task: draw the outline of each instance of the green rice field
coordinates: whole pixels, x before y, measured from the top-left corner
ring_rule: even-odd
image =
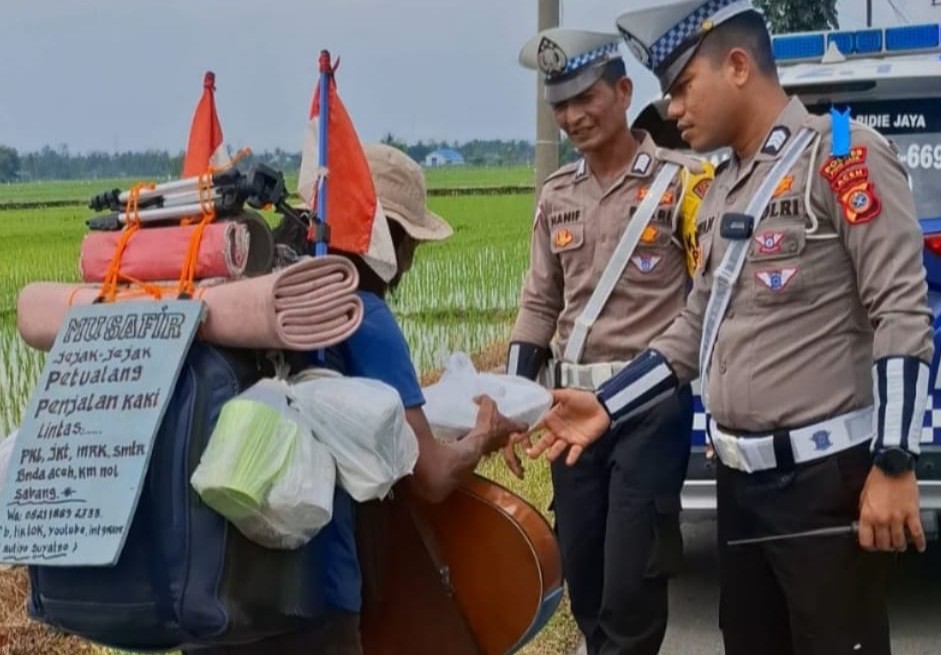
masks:
[[[519,291],[527,265],[533,206],[531,194],[492,196],[436,196],[429,199],[430,208],[446,218],[454,229],[454,236],[446,242],[420,246],[413,268],[407,275],[390,302],[405,332],[417,371],[428,373],[440,367],[449,353],[458,349],[475,354],[507,339],[515,315]],[[79,248],[89,211],[80,206],[0,211],[0,390],[0,439],[15,428],[43,365],[43,355],[25,346],[16,331],[15,297],[24,284],[33,281],[77,281]],[[86,198],[114,187],[127,189],[130,180],[100,180],[96,181],[0,185],[0,203]],[[533,178],[528,168],[462,169],[428,171],[428,187],[445,187],[531,184]],[[481,472],[518,492],[545,513],[551,497],[551,483],[545,463],[529,463],[525,482],[511,477],[498,457],[481,464]],[[578,639],[573,623],[564,605],[548,626],[522,653],[529,655],[569,653]]]
[[[46,181],[22,183],[0,184],[0,204],[14,202],[46,202],[70,200],[86,201],[95,195],[114,188],[127,189],[134,183],[142,181],[157,183],[167,181],[160,179],[141,180],[126,178],[109,178],[94,180]],[[533,168],[522,166],[494,167],[483,168],[460,166],[428,169],[426,179],[427,186],[431,189],[490,186],[520,186],[533,184]],[[296,174],[288,174],[286,178],[287,188],[292,191],[296,188]]]

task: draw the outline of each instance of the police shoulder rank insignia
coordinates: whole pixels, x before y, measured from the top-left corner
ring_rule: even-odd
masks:
[[[631,168],[631,173],[642,175],[646,175],[652,161],[651,157],[647,152],[643,152],[637,155]]]
[[[713,180],[710,178],[704,178],[700,180],[693,186],[692,193],[700,199],[704,199],[705,196]]]
[[[840,197],[840,203],[844,210],[844,215],[848,223],[854,225],[869,222],[881,212],[881,203],[875,192],[874,184],[864,179],[860,183],[845,190]]]
[[[755,236],[755,240],[758,245],[758,254],[775,254],[780,252],[784,236],[784,232],[764,232]]]
[[[555,75],[564,71],[568,63],[568,59],[566,55],[559,45],[547,37],[543,37],[539,44],[537,57],[539,66],[543,73],[547,75]]]
[[[796,275],[798,271],[798,267],[788,267],[775,270],[768,270],[757,272],[756,275],[757,279],[771,291],[776,292],[783,290]]]
[[[553,242],[557,248],[563,248],[571,244],[574,240],[574,236],[571,230],[564,228],[556,231],[553,236]]]
[[[646,274],[652,272],[662,258],[661,256],[647,255],[640,254],[632,257],[631,261],[640,272]]]
[[[770,132],[761,150],[762,153],[768,155],[775,155],[779,154],[791,136],[790,130],[784,126],[775,126]]]

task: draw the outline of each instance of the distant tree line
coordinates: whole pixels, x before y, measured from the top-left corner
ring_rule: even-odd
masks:
[[[0,182],[54,180],[80,180],[128,177],[160,180],[176,178],[182,169],[183,152],[170,153],[164,150],[113,152],[96,151],[85,153],[72,153],[65,144],[56,148],[46,146],[37,151],[19,153],[15,148],[0,144]],[[527,140],[472,140],[464,143],[430,140],[409,144],[388,133],[382,140],[404,151],[416,161],[422,163],[428,154],[440,148],[453,149],[461,153],[467,165],[478,166],[532,166],[534,158],[534,145]],[[259,160],[288,174],[298,172],[302,154],[277,148],[270,151],[254,152],[244,160],[246,165]],[[578,154],[567,141],[563,141],[560,156],[563,163],[576,159]]]

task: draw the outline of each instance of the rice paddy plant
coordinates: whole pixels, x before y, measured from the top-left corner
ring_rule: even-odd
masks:
[[[0,203],[21,202],[43,202],[69,200],[77,200],[85,202],[95,195],[115,188],[128,189],[136,182],[147,181],[159,184],[168,180],[157,178],[143,180],[132,178],[103,178],[96,180],[43,181],[0,184]],[[526,166],[487,167],[460,166],[434,168],[426,170],[426,182],[429,189],[443,188],[495,186],[519,186],[532,184],[534,175],[533,168]],[[287,188],[291,192],[296,189],[297,173],[287,173],[285,177]]]

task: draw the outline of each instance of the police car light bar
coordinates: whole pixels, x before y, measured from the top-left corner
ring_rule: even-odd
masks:
[[[850,31],[827,31],[799,33],[773,36],[772,42],[775,59],[780,63],[795,63],[809,61],[819,61],[825,54],[831,43],[836,45],[842,55],[848,58],[853,57],[878,56],[928,52],[941,52],[941,24],[924,24],[918,25]]]

